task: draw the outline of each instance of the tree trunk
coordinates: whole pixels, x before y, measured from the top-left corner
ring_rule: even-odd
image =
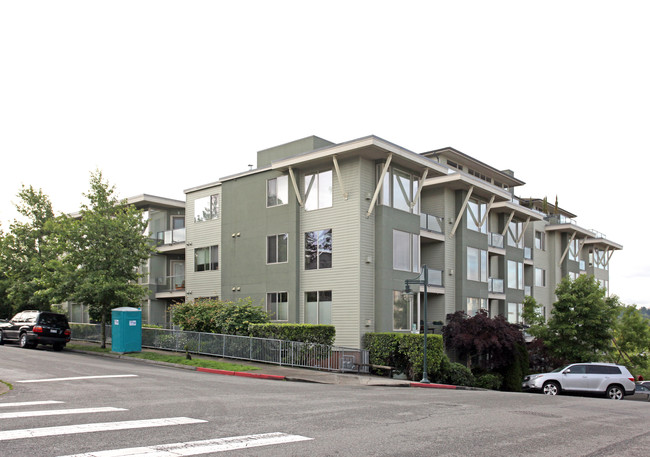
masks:
[[[102,312],[101,315],[101,347],[102,349],[106,348],[106,316],[104,312]]]

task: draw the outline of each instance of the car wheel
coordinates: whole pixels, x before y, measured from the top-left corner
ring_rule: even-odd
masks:
[[[609,386],[606,392],[606,394],[609,399],[618,400],[623,400],[625,394],[623,390],[620,386],[616,385],[612,385],[614,386]]]
[[[543,393],[546,395],[558,395],[560,391],[560,388],[558,384],[554,382],[548,382],[543,385]]]
[[[19,346],[22,348],[33,348],[34,346],[28,341],[26,333],[22,333],[20,336],[19,342]]]

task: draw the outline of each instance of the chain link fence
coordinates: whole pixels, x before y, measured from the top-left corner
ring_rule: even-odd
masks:
[[[318,369],[327,371],[368,373],[369,355],[367,350],[335,346],[234,335],[230,335],[149,328],[142,328],[142,347],[148,348],[190,353],[275,364],[283,366]],[[101,341],[101,325],[71,323],[72,339],[97,342]],[[110,340],[110,326],[106,325],[107,344]]]

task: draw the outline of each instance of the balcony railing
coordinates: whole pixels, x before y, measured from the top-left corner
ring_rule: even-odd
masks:
[[[158,245],[170,245],[180,243],[184,243],[186,240],[186,228],[179,228],[179,229],[156,232],[155,234],[152,234],[152,238],[155,239]]]
[[[530,286],[525,286],[524,289],[524,295],[527,296],[532,296],[532,287]]]
[[[489,246],[502,249],[504,248],[504,238],[501,234],[497,233],[493,233],[492,232],[488,233],[488,242]]]
[[[488,288],[489,292],[494,293],[504,293],[504,281],[503,279],[493,278],[489,278],[488,281]]]
[[[422,212],[420,215],[420,228],[424,230],[437,233],[444,234],[444,218],[427,214]]]
[[[168,292],[180,290],[185,290],[185,274],[181,275],[171,276],[156,277],[156,292]]]
[[[533,258],[532,253],[532,249],[529,247],[524,247],[524,259],[527,260],[532,260]]]
[[[434,287],[443,287],[443,271],[441,270],[429,269],[428,272],[428,285]]]
[[[580,260],[579,263],[580,272],[581,271],[586,271],[586,264],[584,260]]]

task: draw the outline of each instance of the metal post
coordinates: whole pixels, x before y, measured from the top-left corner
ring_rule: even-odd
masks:
[[[428,331],[427,316],[427,306],[428,284],[428,267],[425,265],[423,265],[424,279],[424,297],[423,304],[424,308],[423,312],[424,322],[423,354],[424,358],[423,363],[423,377],[420,383],[430,383],[427,373],[427,335]]]

